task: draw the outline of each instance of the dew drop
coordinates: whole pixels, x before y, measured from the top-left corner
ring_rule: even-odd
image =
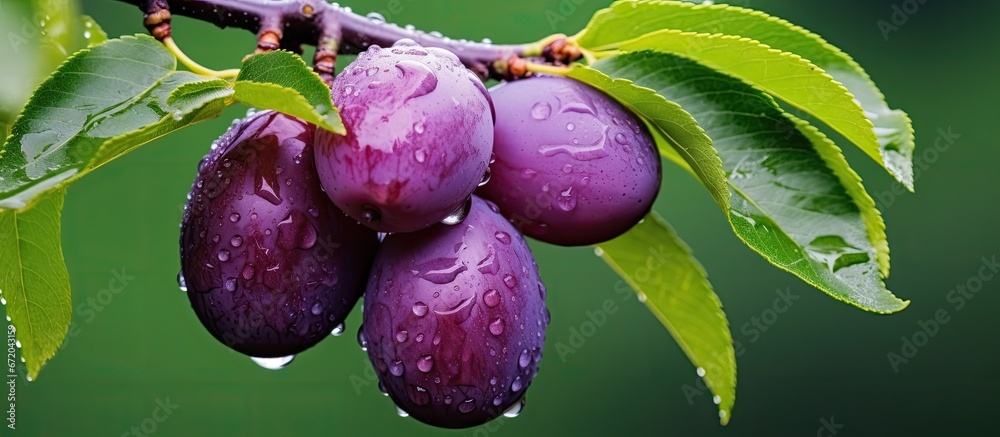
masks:
[[[522,178],[527,180],[532,179],[537,176],[538,172],[532,169],[523,169],[521,173]]]
[[[188,292],[188,288],[186,282],[186,281],[183,275],[183,272],[179,272],[177,276],[177,282],[180,290],[184,292]]]
[[[427,405],[430,401],[430,396],[426,388],[418,385],[414,385],[410,387],[409,395],[414,404],[421,406]]]
[[[415,338],[415,341],[419,343],[423,341],[424,337],[425,336],[421,333],[418,333]]]
[[[227,250],[223,250],[219,251],[217,256],[219,260],[219,261],[224,262],[228,261],[230,258],[230,252]]]
[[[408,340],[408,331],[404,330],[401,330],[396,333],[395,337],[397,342],[402,343]]]
[[[717,395],[713,397],[713,400],[714,404],[719,405],[721,402],[721,397]]]
[[[226,290],[230,292],[235,292],[237,288],[237,280],[234,278],[230,278],[226,281],[225,286]]]
[[[537,102],[531,109],[531,117],[536,120],[542,121],[547,119],[551,116],[552,108],[550,104],[546,102]]]
[[[246,280],[252,280],[255,275],[255,269],[253,265],[249,264],[244,267],[244,268],[242,272],[242,277]]]
[[[426,373],[430,371],[433,367],[433,357],[429,355],[423,355],[417,362],[417,368],[422,372]]]
[[[381,220],[381,215],[379,211],[376,207],[369,205],[364,205],[362,213],[363,217],[367,223],[375,223]]]
[[[508,274],[504,276],[503,281],[508,288],[512,289],[516,288],[518,284],[517,280],[513,275],[509,274]]]
[[[573,123],[568,123],[566,126],[567,131],[573,131],[576,129],[576,125]]]
[[[557,203],[560,208],[565,211],[571,211],[575,209],[577,205],[577,195],[573,192],[573,188],[571,187],[566,190],[560,193],[560,195],[557,199]]]
[[[428,306],[422,302],[417,302],[412,306],[412,311],[416,316],[421,317],[425,316],[428,310]]]
[[[346,329],[345,324],[341,323],[334,327],[331,331],[331,336],[339,337],[340,336],[344,333]]]
[[[457,225],[463,222],[470,212],[472,207],[472,199],[470,196],[463,205],[450,215],[441,222],[446,225],[451,226]]]
[[[526,368],[531,362],[531,355],[530,350],[524,349],[519,357],[518,363],[521,368]]]
[[[243,238],[240,236],[235,236],[231,238],[230,243],[233,248],[239,248],[243,243]]]
[[[628,139],[624,134],[620,133],[618,133],[615,137],[615,141],[620,144],[623,145],[627,145],[628,143]]]
[[[461,413],[465,414],[469,413],[475,409],[475,400],[471,398],[464,400],[459,406],[458,409]]]
[[[490,289],[485,293],[483,298],[485,303],[488,307],[493,308],[497,306],[500,302],[501,298],[500,293],[494,289]]]
[[[317,302],[312,306],[311,311],[312,314],[317,316],[321,314],[323,310],[323,305],[319,302]]]
[[[502,334],[504,329],[504,324],[501,318],[496,318],[489,326],[489,330],[493,335],[498,336]]]
[[[294,359],[296,355],[289,355],[289,356],[274,358],[262,358],[252,357],[252,361],[264,368],[270,370],[279,370],[288,366]]]
[[[523,410],[526,403],[525,399],[522,395],[522,398],[503,413],[504,416],[508,418],[515,418],[519,416]]]
[[[514,379],[514,380],[511,385],[511,390],[512,392],[516,392],[522,389],[523,385],[522,380],[520,376],[519,376]]]
[[[504,244],[511,244],[511,237],[508,233],[501,231],[499,231],[495,233],[495,238],[499,241]]]
[[[696,370],[697,375],[700,377],[704,377],[706,374],[706,372],[704,368],[698,367]]]
[[[424,148],[420,148],[414,152],[414,157],[416,161],[420,163],[424,163],[426,161],[427,155],[427,150]]]
[[[398,406],[394,407],[396,408],[397,415],[404,418],[409,417],[409,414],[404,410]]]
[[[362,327],[358,332],[357,340],[360,347],[362,351],[367,351],[368,349],[368,343]]]
[[[403,375],[405,370],[402,361],[398,360],[393,360],[389,365],[389,372],[394,376],[399,377]]]
[[[236,223],[239,222],[240,218],[241,218],[239,214],[237,213],[232,213],[229,218],[232,223]]]

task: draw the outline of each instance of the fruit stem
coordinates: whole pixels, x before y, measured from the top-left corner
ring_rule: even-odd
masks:
[[[320,45],[323,40],[335,39],[338,43],[337,54],[358,54],[372,45],[390,46],[400,39],[408,38],[426,47],[442,48],[453,52],[469,68],[484,78],[504,79],[508,77],[506,67],[510,60],[524,56],[527,51],[543,52],[545,48],[534,45],[506,45],[450,39],[436,32],[425,33],[410,26],[403,27],[388,23],[373,14],[367,17],[354,14],[350,8],[319,0],[119,0],[139,7],[145,15],[145,26],[162,42],[171,36],[170,21],[171,13],[211,23],[223,28],[234,27],[251,31],[259,36],[269,33],[279,36],[281,48],[295,49],[303,44]],[[323,58],[329,62],[329,55]]]
[[[235,78],[239,73],[239,69],[234,69],[219,71],[209,69],[199,64],[186,55],[177,45],[171,37],[165,37],[162,41],[168,50],[185,66],[194,73],[203,76],[213,77],[225,79]]]
[[[550,75],[563,76],[567,75],[570,69],[569,67],[557,66],[528,62],[526,65],[527,70],[531,72]]]

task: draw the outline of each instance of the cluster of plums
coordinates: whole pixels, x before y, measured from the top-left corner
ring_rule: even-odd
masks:
[[[452,53],[403,41],[389,48],[371,47],[337,77],[330,90],[348,132],[342,137],[277,112],[257,112],[234,124],[201,162],[182,221],[180,280],[199,319],[218,340],[269,368],[280,368],[298,353],[343,330],[343,322],[363,294],[363,322],[358,337],[378,375],[380,386],[402,411],[427,424],[451,428],[474,426],[520,410],[525,392],[538,371],[549,315],[538,267],[522,234],[550,243],[569,246],[599,243],[623,233],[648,213],[660,186],[660,161],[646,127],[632,113],[602,93],[565,77],[538,77],[502,84],[489,91]]]

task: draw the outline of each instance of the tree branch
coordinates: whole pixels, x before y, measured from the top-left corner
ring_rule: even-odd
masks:
[[[234,27],[254,32],[258,39],[258,51],[267,51],[281,48],[301,53],[302,44],[318,46],[313,64],[319,73],[332,76],[336,54],[358,54],[372,45],[390,46],[400,39],[409,38],[424,46],[441,48],[454,52],[466,66],[484,78],[491,77],[499,79],[509,78],[512,70],[518,70],[523,61],[521,57],[542,55],[526,45],[498,45],[452,39],[385,22],[378,17],[363,17],[352,12],[350,8],[328,3],[322,0],[119,0],[139,7],[144,14],[144,24],[155,37],[161,40],[171,35],[170,22],[173,14],[189,17],[214,24],[221,28]]]

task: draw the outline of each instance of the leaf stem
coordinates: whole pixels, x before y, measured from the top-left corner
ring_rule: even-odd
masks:
[[[233,69],[218,71],[209,69],[199,64],[188,56],[179,48],[174,40],[170,37],[166,37],[162,41],[165,46],[183,65],[196,74],[204,76],[213,77],[224,79],[236,78],[239,73],[239,69]]]

